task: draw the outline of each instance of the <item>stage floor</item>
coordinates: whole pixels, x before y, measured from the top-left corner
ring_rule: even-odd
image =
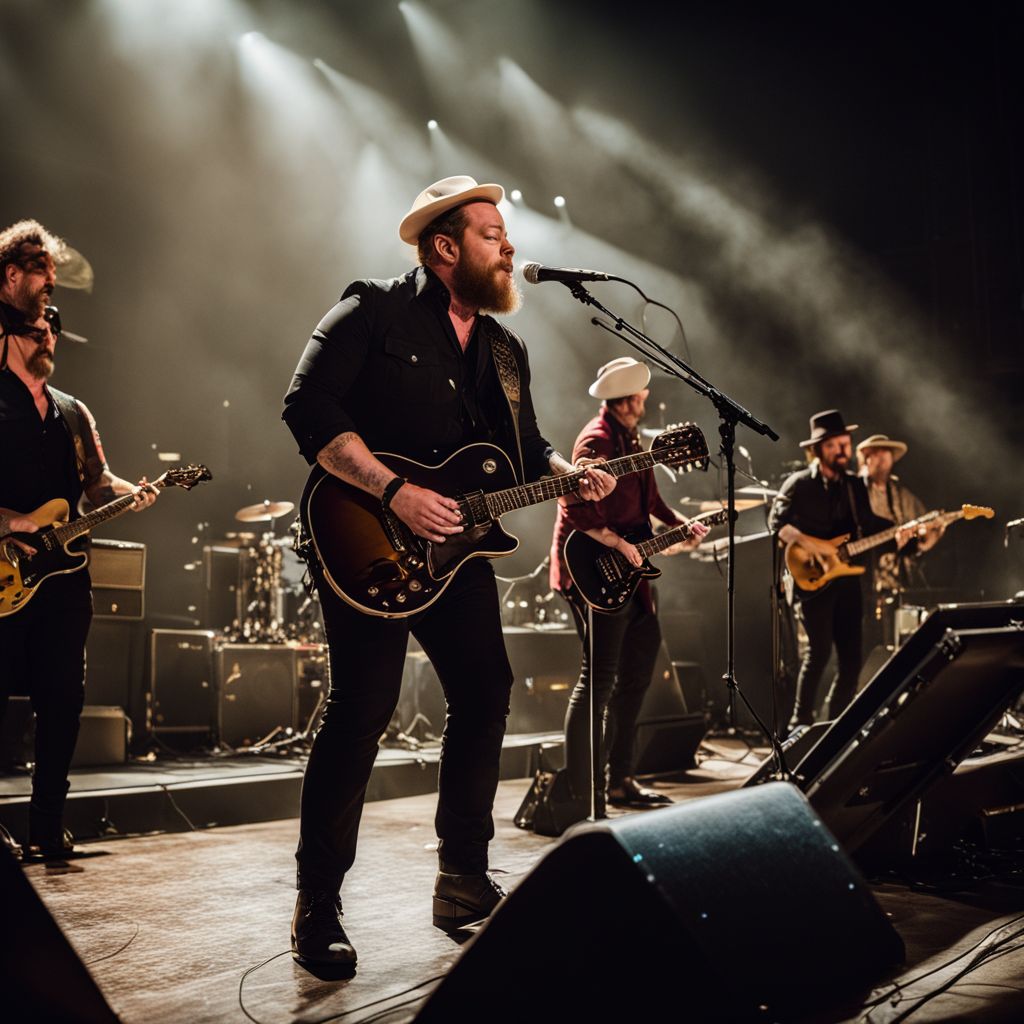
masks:
[[[345,885],[346,927],[361,956],[357,975],[349,980],[321,980],[293,962],[287,951],[293,905],[295,820],[88,843],[89,856],[61,866],[28,865],[28,877],[92,973],[111,1006],[126,1024],[167,1024],[255,1020],[263,1024],[366,1019],[391,1006],[388,1022],[411,1021],[420,1003],[406,1001],[426,993],[459,957],[459,943],[431,925],[431,888],[436,868],[433,793],[368,803],[363,817],[359,858]],[[888,882],[872,887],[907,945],[907,961],[894,980],[911,980],[971,947],[990,930],[1024,912],[1024,889],[994,885],[952,897],[917,892]],[[911,1015],[914,1022],[1017,1022],[1024,1018],[1024,996],[1020,982],[1024,953],[1015,949]],[[528,780],[509,780],[499,786],[492,865],[506,885],[514,887],[554,841],[515,829],[511,819],[528,787]],[[678,800],[694,799],[739,786],[759,759],[727,741],[715,741],[722,758],[707,760],[679,781],[655,784]],[[653,979],[647,984],[610,973],[605,983],[637,989],[638,1006],[677,1005],[674,1019],[685,1019],[686,992],[672,992],[671,979]],[[923,993],[954,972],[955,967],[914,985],[895,1008],[885,1002],[868,1017],[855,1007],[815,1020],[893,1022]],[[550,951],[557,922],[538,929],[538,949]],[[521,991],[524,1019],[529,1019],[538,994]],[[513,996],[528,979],[510,977],[501,1001]],[[752,918],[746,926],[770,933],[765,922]],[[488,1008],[482,1007],[468,1019],[488,1019]]]

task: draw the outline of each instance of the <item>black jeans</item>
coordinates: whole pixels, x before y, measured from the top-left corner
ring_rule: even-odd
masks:
[[[636,722],[647,690],[650,685],[661,641],[660,626],[656,615],[647,611],[640,597],[636,593],[624,608],[613,614],[593,612],[594,700],[595,782],[597,793],[604,793],[606,765],[609,785],[614,788],[634,772]],[[569,597],[568,601],[583,645],[580,676],[570,697],[565,720],[565,753],[570,784],[577,797],[589,794],[590,754],[589,646],[586,636],[587,618],[580,600]]]
[[[791,730],[798,725],[809,724],[813,721],[818,688],[834,643],[838,662],[838,672],[827,697],[827,717],[832,718],[841,713],[854,697],[862,660],[862,596],[861,583],[859,577],[843,577],[833,581],[822,591],[802,595],[799,599],[799,610],[809,642],[808,650],[801,664],[796,689],[796,700],[789,726]]]
[[[487,847],[494,834],[492,812],[513,675],[504,646],[494,574],[489,563],[477,558],[465,564],[443,595],[430,608],[410,618],[390,620],[358,612],[339,598],[322,579],[317,579],[330,654],[331,689],[321,726],[315,737],[302,788],[300,838],[297,853],[297,887],[337,890],[354,860],[358,828],[368,781],[380,741],[398,704],[409,632],[417,638],[436,670],[448,704],[440,758],[438,807],[435,819],[441,869],[458,873],[477,873],[487,870]]]
[[[69,785],[68,774],[79,731],[79,721],[84,701],[85,645],[92,616],[92,602],[88,576],[84,573],[48,579],[21,610],[0,620],[0,655],[5,663],[0,678],[0,723],[11,695],[28,695],[35,718],[35,759],[29,820],[29,843],[58,843],[62,833],[62,814]]]

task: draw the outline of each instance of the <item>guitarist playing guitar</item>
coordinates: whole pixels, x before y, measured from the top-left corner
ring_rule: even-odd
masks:
[[[824,557],[834,558],[835,547],[825,542],[844,533],[856,538],[884,531],[894,524],[873,513],[863,480],[848,470],[852,456],[852,433],[858,425],[845,423],[839,410],[832,409],[817,413],[810,418],[810,438],[799,443],[812,459],[808,467],[787,477],[774,501],[769,518],[769,527],[783,545],[797,542],[813,554],[816,550]],[[854,697],[862,659],[862,590],[858,576],[839,576],[818,591],[795,590],[795,610],[802,620],[808,639],[808,649],[800,667],[788,731],[813,723],[819,683],[834,644],[838,661],[838,674],[829,691],[827,716],[834,719]],[[911,531],[897,531],[895,544],[900,548],[908,541]]]
[[[26,513],[52,499],[63,498],[75,517],[80,502],[102,505],[118,495],[136,494],[135,509],[151,505],[157,496],[143,481],[137,486],[110,473],[93,419],[83,404],[49,386],[58,334],[45,310],[67,250],[64,243],[35,221],[22,221],[0,232],[0,539],[12,533],[33,534],[39,527]],[[87,570],[52,577],[18,614],[0,618],[0,646],[5,668],[0,677],[0,720],[11,693],[28,693],[36,719],[35,756],[29,823],[29,855],[52,857],[70,853],[61,824],[69,774],[84,698],[85,643],[92,615],[90,582]],[[7,543],[29,548],[12,537]]]
[[[634,777],[636,719],[651,679],[661,639],[660,627],[647,580],[612,613],[593,614],[593,635],[588,641],[586,607],[574,584],[563,553],[567,539],[576,529],[623,555],[635,567],[644,563],[634,541],[651,536],[651,515],[670,527],[684,521],[661,498],[652,469],[622,479],[614,494],[597,503],[559,505],[551,552],[551,586],[567,599],[583,644],[581,672],[568,704],[565,725],[566,769],[574,807],[581,818],[589,814],[591,743],[596,753],[594,760],[596,811],[603,814],[608,766],[608,801],[620,806],[647,806],[670,802],[664,795],[641,785]],[[584,427],[574,445],[574,456],[595,455],[609,460],[640,449],[637,427],[644,415],[651,370],[631,357],[620,357],[601,367],[588,394],[603,401],[597,416]],[[708,529],[702,524],[692,523],[692,538],[682,546],[695,547]],[[594,688],[594,734],[590,730],[590,680]],[[593,666],[587,665],[591,644],[593,649]]]
[[[302,506],[328,473],[361,490],[372,504],[444,553],[444,541],[464,531],[455,497],[404,479],[372,453],[388,453],[428,465],[438,465],[466,446],[483,441],[496,446],[512,464],[518,484],[575,470],[539,433],[530,392],[530,373],[524,343],[485,312],[511,313],[520,304],[512,273],[514,251],[497,205],[505,196],[502,187],[455,175],[432,184],[418,196],[398,229],[401,238],[417,249],[420,266],[393,280],[354,282],[317,326],[301,358],[285,401],[284,418],[313,471]],[[339,597],[314,556],[309,567],[320,596],[330,654],[331,689],[323,722],[312,747],[302,791],[296,903],[292,935],[293,954],[298,961],[352,967],[357,955],[342,926],[339,888],[355,857],[359,817],[378,743],[397,707],[409,634],[415,636],[437,670],[447,701],[436,820],[439,862],[433,901],[434,924],[448,930],[488,916],[505,893],[487,872],[492,808],[513,678],[503,639],[494,573],[487,558],[470,558],[431,605],[408,617],[369,614]],[[582,498],[604,498],[616,484],[610,474],[594,469],[578,485]],[[486,460],[483,472],[498,471],[498,460]]]

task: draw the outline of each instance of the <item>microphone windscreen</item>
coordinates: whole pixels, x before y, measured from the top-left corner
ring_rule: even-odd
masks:
[[[539,283],[539,273],[542,268],[540,263],[534,262],[525,262],[521,268],[521,272],[524,279],[529,283]]]

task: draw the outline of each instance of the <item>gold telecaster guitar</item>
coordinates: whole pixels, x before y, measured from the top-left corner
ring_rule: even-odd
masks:
[[[89,558],[84,552],[71,549],[68,545],[100,523],[118,516],[133,506],[134,494],[126,494],[69,523],[69,506],[65,499],[53,499],[27,515],[39,528],[38,532],[10,534],[0,539],[0,617],[12,615],[25,606],[42,583],[52,575],[72,573],[85,567]],[[205,466],[190,465],[168,470],[148,486],[157,488],[176,486],[189,490],[199,482],[212,479],[210,472]],[[23,550],[16,541],[33,548],[33,554]]]
[[[836,578],[863,574],[866,570],[864,566],[849,564],[851,559],[873,548],[892,541],[900,529],[928,526],[944,526],[959,519],[992,518],[995,512],[990,508],[964,504],[960,510],[949,512],[933,510],[913,520],[859,540],[850,540],[848,534],[830,539],[822,539],[822,544],[830,546],[831,551],[825,552],[809,549],[797,541],[789,542],[785,552],[786,565],[798,589],[806,591],[817,591]]]

